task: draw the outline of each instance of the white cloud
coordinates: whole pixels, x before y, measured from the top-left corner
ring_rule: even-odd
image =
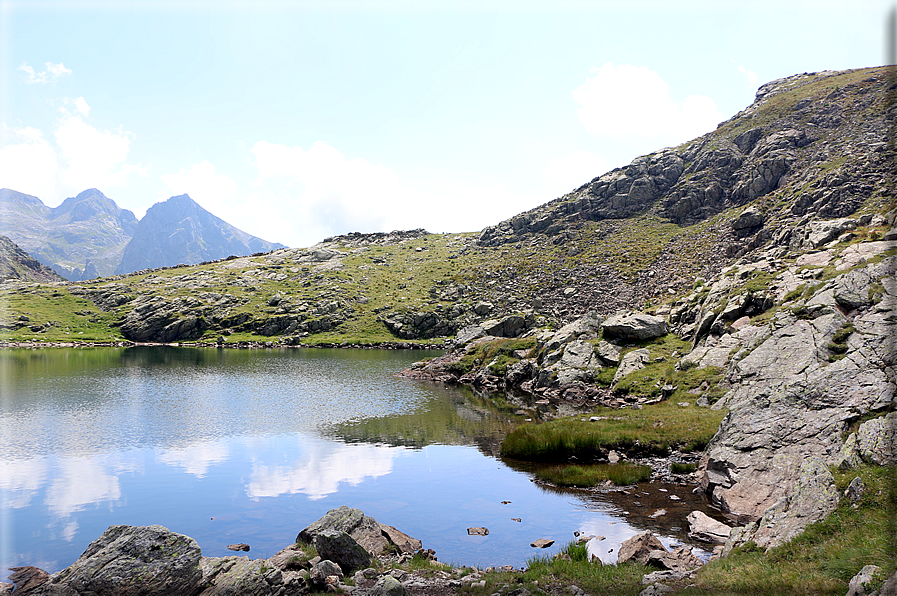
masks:
[[[558,187],[559,192],[566,193],[578,187],[596,177],[606,172],[610,169],[607,163],[601,158],[591,152],[580,150],[558,157],[550,159],[543,170],[543,174]]]
[[[475,231],[544,201],[544,195],[534,198],[484,177],[475,177],[466,172],[432,172],[425,175],[400,175],[389,167],[359,158],[349,158],[328,143],[318,142],[306,149],[259,141],[252,148],[257,176],[238,211],[231,205],[233,221],[243,222],[242,229],[267,239],[286,243],[292,246],[309,246],[329,236],[355,231],[370,232],[422,227],[432,232],[460,232]]]
[[[577,113],[581,122],[591,134],[600,137],[627,138],[637,137],[654,142],[673,144],[685,141],[710,131],[724,118],[713,100],[705,96],[692,95],[679,102],[675,102],[670,95],[669,87],[659,74],[647,68],[630,65],[615,66],[609,62],[598,68],[594,68],[585,82],[571,94],[578,105]]]
[[[59,166],[56,149],[44,136],[40,130],[30,127],[10,129],[4,125],[3,130],[5,136],[13,141],[0,147],[0,186],[40,197],[54,196],[58,190],[58,182]]]
[[[13,128],[3,125],[4,142],[0,149],[0,186],[37,196],[49,204],[67,196],[72,196],[88,188],[95,187],[108,193],[112,189],[126,186],[134,175],[147,176],[149,168],[139,164],[130,164],[127,160],[133,135],[120,129],[116,131],[100,130],[85,121],[91,110],[83,96],[73,100],[65,98],[64,102],[75,106],[74,114],[62,108],[50,141],[41,130],[31,127]]]
[[[72,70],[65,67],[63,63],[55,64],[49,62],[45,63],[46,70],[40,72],[36,72],[33,67],[24,62],[18,69],[26,73],[28,77],[26,82],[30,84],[43,84],[54,81],[60,77],[72,74]]]
[[[78,97],[73,101],[79,113],[81,113],[84,117],[88,117],[91,109],[83,97]]]
[[[280,466],[254,465],[246,491],[249,498],[274,497],[284,494],[305,494],[314,501],[338,491],[340,483],[347,482],[352,485],[357,485],[367,478],[375,478],[391,473],[393,459],[403,451],[399,448],[391,448],[361,444],[337,444],[324,441],[313,441],[307,448],[308,455],[304,461],[294,466]]]
[[[158,458],[162,463],[183,468],[188,473],[203,478],[207,473],[210,466],[225,461],[230,453],[227,445],[222,442],[205,442],[192,444],[182,449],[168,449],[159,454]]]
[[[161,175],[161,179],[165,183],[167,190],[165,198],[175,195],[187,194],[210,211],[220,216],[214,209],[223,203],[230,204],[235,198],[237,194],[237,184],[230,176],[217,173],[214,165],[206,160],[174,174]]]

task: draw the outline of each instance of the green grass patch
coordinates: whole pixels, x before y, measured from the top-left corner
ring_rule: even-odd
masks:
[[[675,474],[684,474],[693,473],[697,468],[696,464],[691,464],[675,462],[671,464],[671,472]]]
[[[600,420],[592,422],[578,418],[564,418],[544,423],[532,423],[519,426],[507,435],[501,446],[501,456],[525,461],[546,462],[564,462],[575,456],[578,461],[600,460],[609,448],[633,454],[665,454],[674,448],[687,450],[702,449],[716,432],[726,412],[691,406],[683,407],[671,402],[662,402],[639,409],[623,409],[597,408],[594,413]]]
[[[456,363],[449,367],[449,369],[460,374],[465,374],[481,366],[491,365],[490,372],[498,376],[504,376],[507,367],[519,360],[514,352],[530,352],[536,347],[536,341],[533,337],[525,339],[502,339],[480,344],[469,353],[464,356]]]
[[[552,466],[540,469],[535,472],[535,476],[539,479],[563,487],[579,487],[584,488],[596,486],[609,480],[614,484],[620,486],[630,485],[649,480],[651,475],[651,470],[650,466],[623,463],[615,464],[573,465]]]
[[[864,566],[870,564],[878,565],[883,571],[873,589],[878,589],[884,579],[892,573],[897,565],[897,482],[897,467],[863,466],[856,470],[836,474],[836,484],[842,493],[853,478],[859,476],[865,484],[865,491],[856,509],[844,498],[836,510],[824,520],[808,526],[803,533],[787,543],[766,552],[749,546],[738,549],[725,558],[709,563],[698,572],[695,588],[683,593],[700,594],[744,594],[771,595],[785,594],[842,595],[847,592],[849,580]]]
[[[603,565],[597,562],[589,562],[585,546],[571,542],[561,550],[560,556],[539,556],[528,560],[527,570],[520,576],[509,576],[507,583],[519,583],[533,593],[566,593],[569,586],[574,584],[589,594],[598,595],[637,595],[645,588],[640,583],[641,576],[653,570],[636,563],[629,563],[622,565]],[[487,590],[482,594],[491,594],[502,584],[498,581],[492,582],[487,575]]]

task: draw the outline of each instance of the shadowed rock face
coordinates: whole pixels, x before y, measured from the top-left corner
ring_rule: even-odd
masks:
[[[220,259],[233,255],[243,255],[283,248],[282,244],[272,243],[246,233],[240,230],[208,212],[187,195],[181,195],[153,205],[136,227],[133,236],[124,249],[121,262],[115,270],[117,274],[178,264],[194,264],[206,261]]]

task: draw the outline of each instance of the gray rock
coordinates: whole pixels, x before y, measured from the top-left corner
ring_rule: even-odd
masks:
[[[861,424],[857,432],[857,450],[860,456],[864,461],[878,465],[892,465],[897,464],[897,412],[892,412],[884,416],[867,421]]]
[[[484,527],[471,527],[467,529],[468,535],[485,536],[489,535],[489,530]]]
[[[626,353],[622,358],[615,374],[612,385],[616,385],[620,380],[629,374],[643,368],[650,360],[650,355],[648,350],[644,348],[640,348]]]
[[[865,485],[860,477],[855,477],[850,483],[845,491],[845,495],[851,503],[858,503],[861,499],[865,490]]]
[[[602,327],[606,335],[627,339],[645,340],[663,336],[668,332],[668,324],[663,318],[642,313],[627,313],[629,314],[617,315],[609,318],[602,323]]]
[[[324,516],[301,531],[297,537],[296,542],[312,543],[316,535],[325,530],[330,530],[346,533],[371,554],[375,556],[383,552],[389,543],[376,520],[357,509],[350,508],[344,505],[336,509],[329,510]]]
[[[335,576],[339,578],[344,577],[344,573],[338,564],[332,561],[324,559],[315,564],[310,570],[309,579],[312,584],[320,586],[327,584],[327,578]]]
[[[657,571],[644,575],[640,581],[641,584],[646,586],[666,580],[673,581],[680,579],[686,576],[686,573],[677,571],[667,570],[660,570],[662,571]]]
[[[595,348],[595,353],[603,363],[609,366],[618,366],[620,362],[620,349],[606,341],[603,340],[599,342]]]
[[[846,596],[868,596],[867,586],[873,581],[873,576],[877,573],[881,571],[881,568],[875,565],[866,565],[850,580]]]
[[[725,524],[711,518],[705,514],[699,511],[693,511],[686,518],[689,524],[689,536],[697,540],[708,542],[725,543],[732,528]]]
[[[783,497],[767,510],[757,523],[756,530],[749,536],[745,536],[745,540],[752,540],[760,547],[767,548],[781,544],[795,537],[809,524],[823,519],[837,507],[839,495],[832,476],[827,465],[819,457],[811,457],[802,462],[798,479],[787,496]]]
[[[531,547],[536,548],[547,548],[553,545],[556,541],[549,539],[538,539],[531,543]]]
[[[305,591],[306,583],[305,578],[297,572],[283,572],[275,567],[268,567],[266,560],[251,560],[246,557],[231,556],[219,558],[202,558],[201,565],[204,589],[200,596],[269,596],[273,594],[281,594],[285,596],[297,596]]]
[[[621,564],[630,560],[634,560],[640,563],[645,564],[653,551],[659,551],[666,552],[666,549],[660,541],[649,530],[624,541],[618,551],[618,558],[617,563]]]
[[[200,567],[201,551],[195,540],[158,525],[138,527],[113,524],[98,539],[91,543],[77,561],[67,568],[52,576],[50,583],[68,586],[79,593],[114,594],[134,593],[143,596],[181,594],[187,596],[199,593],[202,574]]]
[[[459,330],[455,337],[453,344],[456,348],[467,344],[475,340],[486,336],[487,334],[481,325],[470,325]]]
[[[474,313],[480,316],[485,316],[491,313],[494,309],[494,305],[489,302],[482,301],[477,303],[474,307]]]
[[[18,594],[32,590],[45,583],[49,580],[50,576],[46,571],[33,566],[19,566],[8,569],[13,572],[9,576]]]
[[[703,565],[703,561],[698,557],[693,554],[691,548],[687,546],[680,546],[668,552],[664,550],[656,550],[650,552],[646,561],[647,565],[658,567],[662,569],[678,572],[687,572]]]
[[[840,235],[846,231],[856,227],[856,220],[845,218],[819,221],[813,221],[809,223],[809,232],[807,238],[808,243],[812,248],[817,248],[834,240]]]
[[[889,577],[884,583],[880,591],[879,596],[897,596],[897,570],[889,576]]]
[[[392,526],[386,525],[381,523],[379,525],[383,534],[389,541],[393,545],[401,552],[407,554],[412,554],[418,551],[422,548],[422,542],[409,536]]]
[[[765,217],[761,211],[755,206],[750,206],[743,211],[736,219],[732,221],[732,228],[736,231],[743,231],[762,226],[765,221]]]
[[[482,323],[481,326],[488,335],[510,338],[516,337],[526,330],[527,323],[525,318],[520,315],[509,315],[499,320],[491,319]]]
[[[346,573],[369,566],[372,559],[370,553],[367,551],[346,532],[333,530],[321,530],[314,538],[314,546],[322,559],[328,559],[336,563]]]
[[[731,512],[757,521],[778,503],[798,504],[789,498],[800,488],[805,462],[817,457],[824,466],[837,464],[847,469],[861,461],[859,431],[842,444],[843,427],[860,414],[887,409],[895,400],[895,385],[889,371],[897,361],[897,347],[892,339],[897,331],[892,282],[883,283],[885,294],[877,304],[858,308],[851,321],[856,331],[847,338],[845,357],[830,363],[826,346],[847,321],[833,297],[833,287],[840,282],[837,277],[807,301],[807,306],[831,304],[829,310],[807,321],[781,312],[772,320],[773,333],[765,337],[748,353],[730,365],[726,380],[734,388],[712,407],[730,410],[708,447],[699,471],[702,487]],[[888,434],[883,420],[871,420],[865,453],[887,454]],[[787,535],[793,535],[809,516],[787,516],[779,507],[770,519],[785,522],[782,532],[767,532],[766,539],[776,544]],[[851,280],[879,279],[893,275],[894,258],[864,266],[865,274],[851,276]],[[817,487],[824,494],[827,481]]]
[[[410,593],[405,586],[394,577],[390,575],[385,575],[379,579],[376,583],[367,593],[370,596],[410,596]]]
[[[639,594],[639,596],[660,596],[664,594],[670,594],[676,592],[673,588],[661,583],[655,583],[642,590]]]

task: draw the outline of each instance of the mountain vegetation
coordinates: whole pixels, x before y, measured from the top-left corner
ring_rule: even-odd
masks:
[[[897,462],[897,277],[897,153],[895,133],[897,83],[887,67],[806,73],[763,84],[750,106],[697,139],[638,158],[550,202],[478,232],[436,235],[422,230],[335,236],[307,249],[287,248],[196,264],[156,268],[74,283],[5,282],[0,289],[2,339],[11,342],[172,342],[226,346],[362,345],[443,346],[448,352],[401,373],[409,377],[528,395],[536,413],[539,403],[592,406],[596,415],[523,426],[509,433],[504,456],[567,463],[571,455],[601,464],[613,457],[704,450],[692,478],[737,523],[716,555],[726,555],[692,579],[690,590],[733,593],[844,593],[853,574],[872,562],[881,568],[878,586],[895,568],[893,469]],[[874,489],[845,502],[853,478]],[[752,577],[774,577],[774,589],[764,591]],[[544,583],[554,562],[532,566]]]

